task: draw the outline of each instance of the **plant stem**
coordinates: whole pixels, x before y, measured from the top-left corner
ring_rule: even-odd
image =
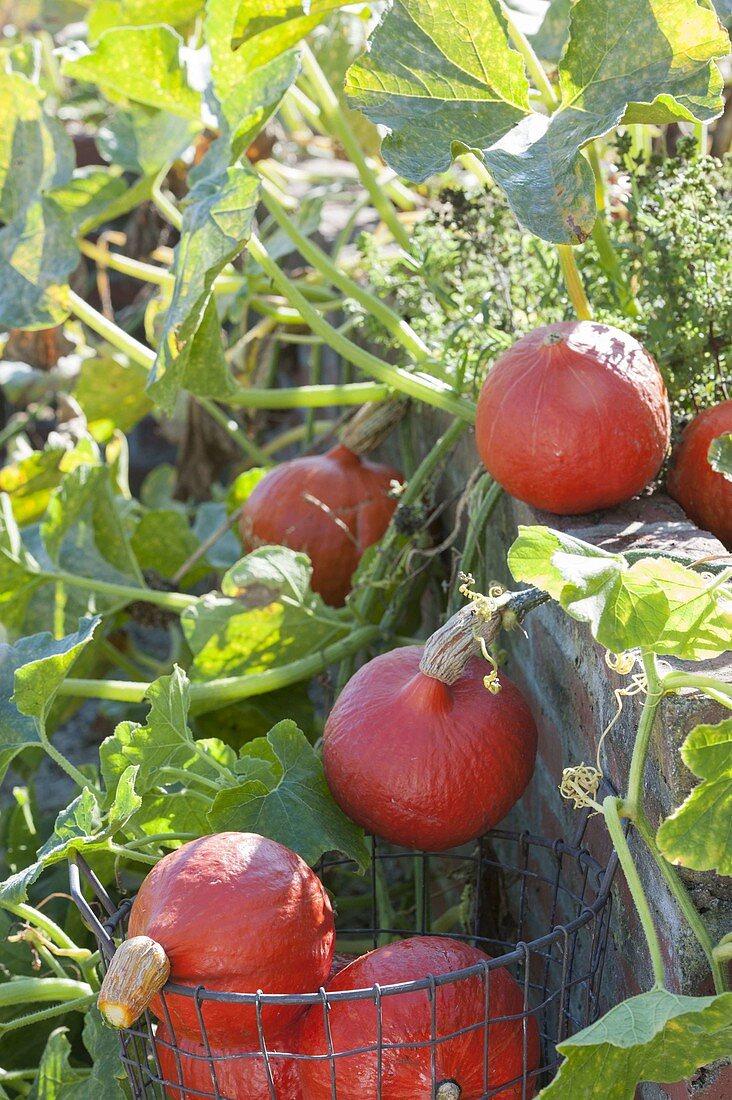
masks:
[[[473,174],[477,181],[489,189],[495,185],[492,176],[483,160],[473,153],[466,153],[457,158],[460,163],[469,171]]]
[[[88,304],[72,290],[67,290],[67,299],[70,311],[90,328],[114,347],[128,355],[131,360],[148,369],[152,367],[156,356],[153,351],[138,341],[117,325],[109,320]]]
[[[310,440],[311,436],[318,436],[328,431],[336,422],[332,420],[313,420],[312,425],[303,423],[285,431],[264,445],[263,449],[267,455],[275,454],[287,447],[304,439]]]
[[[695,122],[693,126],[694,134],[697,144],[698,155],[703,157],[707,155],[708,149],[708,125],[704,122]]]
[[[619,812],[623,800],[609,795],[603,802],[603,812],[608,830],[622,867],[642,925],[650,953],[656,987],[665,988],[663,961],[660,944],[651,912],[637,869],[634,862],[620,821]]]
[[[158,210],[163,216],[174,228],[180,232],[182,228],[182,214],[170,199],[162,193],[162,185],[168,171],[167,165],[159,174],[152,186],[151,193],[151,197],[152,201]]]
[[[587,298],[577,265],[573,247],[568,245],[558,245],[557,249],[561,268],[572,304],[579,320],[592,320],[592,315],[591,307]]]
[[[171,288],[175,282],[174,277],[169,270],[128,257],[120,253],[112,251],[82,238],[78,243],[79,250],[82,254],[91,259],[99,266],[128,275],[138,280],[164,287]]]
[[[411,250],[409,236],[398,218],[394,207],[385,194],[369,164],[351,127],[345,112],[307,43],[302,42],[302,59],[303,71],[312,86],[319,103],[322,115],[330,131],[339,139],[350,159],[358,171],[362,184],[368,192],[374,207],[398,244],[407,251]]]
[[[472,559],[478,541],[503,492],[502,486],[486,475],[490,483],[484,494],[476,513],[470,517],[466,534],[463,552],[461,556],[461,570],[466,573],[471,572]]]
[[[178,833],[169,833],[153,834],[130,841],[126,842],[125,847],[133,850],[139,847],[144,847],[151,844],[163,844],[173,841],[187,841],[199,838],[199,833],[188,833],[180,832]],[[217,790],[221,788],[215,785]]]
[[[371,643],[380,633],[378,626],[364,626],[350,632],[347,637],[326,647],[321,651],[279,667],[237,677],[222,678],[190,685],[191,702],[196,704],[195,713],[204,713],[229,703],[249,698],[291,685],[321,672],[331,664]],[[89,679],[67,679],[59,686],[58,695],[85,698],[100,698],[130,702],[142,702],[150,685],[142,682],[104,681]]]
[[[99,798],[102,792],[53,745],[43,727],[40,723],[37,729],[39,740],[45,752],[72,780],[81,790],[88,789]]]
[[[714,954],[714,944],[687,890],[674,867],[668,862],[657,847],[654,831],[643,809],[640,808],[633,818],[633,823],[655,861],[667,885],[709,961],[717,994],[726,991],[728,986],[725,968]]]
[[[67,1001],[53,1007],[28,1014],[0,1024],[0,1037],[3,1037],[9,1033],[68,1013],[72,1011],[85,1011],[97,998],[98,994],[94,992],[74,1000]],[[42,980],[54,981],[58,979],[28,979],[37,981]]]
[[[236,394],[227,397],[227,404],[233,407],[242,407],[272,409],[301,408],[321,408],[333,406],[359,405],[371,401],[386,400],[394,395],[393,386],[369,381],[362,383],[311,385],[278,389],[263,389],[241,387]]]
[[[85,982],[69,979],[28,977],[8,981],[0,984],[0,1007],[7,1007],[25,1003],[60,1002],[72,1001],[91,993],[90,986]]]
[[[512,15],[503,2],[501,6],[506,21],[509,36],[514,46],[523,58],[528,72],[531,77],[544,105],[549,113],[551,114],[557,106],[559,101],[548,77],[541,63],[529,41],[523,33],[516,25]]]
[[[75,942],[68,936],[66,932],[41,911],[23,903],[13,903],[4,900],[0,902],[0,907],[25,921],[39,930],[60,949],[67,951],[75,951],[80,950]]]
[[[651,653],[642,653],[642,659],[647,685],[647,689],[631,760],[628,783],[628,794],[624,802],[624,813],[633,820],[642,806],[644,789],[644,774],[651,734],[662,695],[661,685],[655,655]]]
[[[257,445],[255,441],[251,440],[234,419],[226,414],[215,402],[206,398],[196,397],[198,403],[216,423],[218,423],[237,444],[243,452],[259,466],[271,466],[272,462],[266,453]]]
[[[721,696],[732,702],[732,684],[721,681],[711,676],[681,671],[673,671],[664,675],[660,681],[664,692],[678,691],[687,688],[695,689],[717,699]]]
[[[586,152],[595,177],[595,194],[598,213],[592,231],[592,237],[597,249],[600,265],[610,279],[618,294],[623,311],[630,317],[640,317],[640,309],[626,280],[620,261],[611,241],[607,230],[605,188],[596,142],[592,141],[588,146]]]
[[[129,602],[139,600],[178,613],[197,601],[197,597],[181,593],[160,591],[143,587],[119,585],[112,582],[106,582],[99,579],[62,572],[38,575],[49,580],[60,581],[71,586],[102,594],[113,596]]]
[[[286,233],[304,259],[309,263],[330,283],[362,305],[366,311],[378,320],[384,327],[405,349],[417,361],[429,358],[430,350],[406,321],[365,287],[355,282],[342,272],[324,251],[299,231],[273,194],[270,186],[265,179],[262,184],[262,200],[275,221]]]
[[[414,374],[386,363],[349,340],[328,323],[305,299],[287,276],[270,257],[265,248],[256,236],[252,234],[248,246],[250,253],[272,280],[275,285],[293,304],[313,331],[322,336],[333,350],[362,370],[403,393],[435,407],[440,408],[469,423],[475,423],[475,406],[429,376]]]

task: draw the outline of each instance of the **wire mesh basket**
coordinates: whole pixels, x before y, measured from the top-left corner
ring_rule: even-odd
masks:
[[[350,875],[353,865],[341,857],[324,858],[316,869],[339,903],[338,951],[362,952],[410,937],[442,935],[477,948],[492,957],[448,973],[425,974],[416,980],[336,991],[324,988],[297,995],[208,991],[168,982],[162,990],[160,1019],[148,1013],[120,1035],[120,1052],[134,1100],[403,1100],[406,1096],[436,1100],[527,1100],[549,1081],[558,1063],[556,1044],[596,1020],[611,912],[610,888],[616,865],[615,856],[603,867],[583,845],[588,820],[585,814],[571,842],[494,829],[471,848],[436,854],[407,852],[372,840],[371,876]],[[71,867],[71,891],[85,921],[95,934],[105,965],[124,935],[132,898],[117,907],[84,860],[77,855]],[[206,1008],[215,1001],[255,1008],[260,1047],[235,1053],[213,1049],[206,1031]],[[326,1046],[321,1054],[301,1054],[294,1039],[266,1041],[261,1011],[281,1005],[299,1006],[303,1013],[320,1013]],[[165,995],[192,998],[201,1030],[197,1043],[177,1037]],[[333,1022],[345,1011],[359,1023],[348,1046]],[[509,1010],[494,1007],[495,992],[509,983],[516,994]],[[90,904],[82,893],[82,876],[95,896]],[[458,1027],[448,1006],[462,1004]],[[350,883],[351,902],[342,893],[344,883]],[[356,911],[359,927],[347,916]]]

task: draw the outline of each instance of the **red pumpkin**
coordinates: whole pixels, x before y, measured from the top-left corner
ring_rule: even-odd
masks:
[[[313,567],[312,588],[334,607],[343,605],[351,587],[351,579],[365,550],[380,539],[386,530],[396,507],[396,499],[388,495],[391,482],[404,480],[397,470],[361,457],[341,443],[324,455],[303,457],[282,463],[264,476],[245,503],[240,523],[241,540],[248,551],[265,544],[283,545],[308,553]]]
[[[385,840],[411,848],[439,851],[465,843],[487,831],[505,816],[523,792],[533,772],[538,735],[530,710],[518,689],[501,673],[501,692],[493,696],[483,684],[489,665],[480,657],[471,656],[474,649],[470,623],[459,613],[423,647],[408,645],[377,657],[362,667],[346,685],[327,719],[323,741],[325,775],[336,801],[353,820]]]
[[[434,1045],[435,1080],[431,1071],[431,1008],[428,990],[382,997],[382,1100],[452,1100],[478,1100],[490,1090],[494,1100],[520,1100],[534,1095],[534,1079],[527,1080],[527,1092],[521,1091],[525,1051],[527,1075],[538,1068],[540,1055],[537,1024],[533,1016],[523,1016],[523,991],[506,969],[496,969],[489,973],[489,1018],[516,1017],[488,1025],[488,1081],[484,1076],[484,1047],[486,1036],[485,1019],[485,984],[483,972],[436,988],[436,1037],[444,1040]],[[416,937],[374,950],[348,966],[328,984],[328,991],[369,988],[378,983],[381,987],[468,968],[490,958],[481,951],[448,938]],[[377,1013],[373,999],[333,1002],[328,1015],[334,1054],[378,1044]],[[338,1100],[370,1100],[377,1096],[377,1054],[375,1050],[334,1059]],[[299,1067],[303,1093],[309,1100],[331,1100],[331,1061],[317,1061],[301,1060]],[[304,1056],[328,1054],[323,1008],[315,1005],[306,1015],[299,1049]],[[475,1028],[461,1035],[443,1039],[464,1028]]]
[[[126,987],[144,984],[145,974],[130,964],[125,970],[124,950],[142,942],[160,944],[170,964],[170,981],[180,984],[234,992],[298,993],[316,991],[326,980],[330,971],[335,939],[332,908],[321,882],[300,857],[282,845],[254,834],[231,832],[202,837],[165,856],[148,874],[130,910],[129,937],[146,937],[148,941],[128,940],[118,951],[103,984],[100,1006],[110,1019],[108,1002],[124,1005]],[[255,1007],[205,1001],[201,1006],[210,1043],[217,1046],[259,1046]],[[166,992],[166,1003],[176,1035],[200,1040],[200,1029],[194,999]],[[290,1006],[266,1006],[261,1014],[268,1043],[292,1023],[300,1009]],[[158,995],[148,1001],[159,1019],[166,1018]],[[115,972],[121,973],[122,991],[115,983]]]
[[[211,1068],[213,1062],[215,1078],[220,1096],[230,1100],[270,1100],[271,1094],[265,1060],[258,1047],[254,1051],[244,1048],[211,1048],[211,1060],[201,1042],[177,1038],[178,1058],[172,1048],[170,1033],[162,1023],[158,1028],[155,1040],[156,1053],[168,1100],[203,1100],[204,1096],[214,1100],[215,1092]],[[270,1056],[269,1061],[273,1084],[279,1100],[303,1100],[299,1082],[297,1060]],[[273,1052],[298,1053],[301,1021],[299,1020],[274,1043]]]
[[[669,447],[670,411],[664,382],[653,358],[633,337],[611,326],[583,321],[559,323],[533,330],[501,355],[485,380],[477,406],[476,443],[481,460],[491,475],[514,497],[534,507],[560,514],[580,514],[617,505],[642,491],[657,474]]]
[[[668,491],[697,526],[714,534],[728,549],[732,550],[732,482],[711,467],[707,456],[711,440],[732,431],[732,399],[700,412],[684,429],[680,442],[674,453],[667,481]]]

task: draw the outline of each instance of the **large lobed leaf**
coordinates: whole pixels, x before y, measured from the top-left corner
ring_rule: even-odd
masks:
[[[683,997],[661,988],[624,1001],[598,1021],[557,1047],[565,1059],[556,1077],[540,1094],[544,1100],[633,1100],[639,1082],[675,1082],[688,1077],[698,1068],[718,1058],[728,1057],[732,1049],[732,994],[724,993],[714,997]]]
[[[509,550],[508,562],[515,579],[535,585],[547,592],[575,619],[588,623],[595,639],[610,651],[617,652],[639,647],[689,660],[702,660],[727,652],[732,628],[732,600],[700,573],[691,570],[674,561],[661,558],[645,558],[630,565],[622,555],[609,553],[567,534],[541,526],[532,527],[520,526],[518,537]]]
[[[370,50],[349,69],[346,85],[351,101],[373,121],[390,128],[382,147],[386,161],[403,175],[418,182],[447,168],[453,156],[469,147],[481,152],[521,223],[542,238],[564,244],[579,244],[589,236],[596,214],[593,171],[581,154],[582,146],[621,123],[661,123],[679,120],[706,121],[721,113],[723,80],[714,60],[729,52],[729,40],[714,12],[694,0],[579,0],[571,7],[570,38],[559,65],[558,105],[550,116],[530,111],[522,58],[511,46],[499,0],[396,0],[372,36]]]
[[[732,480],[732,433],[727,433],[712,440],[708,452],[708,460],[715,471],[722,474],[728,480]]]
[[[732,875],[732,717],[716,725],[699,725],[690,732],[681,750],[682,757],[688,768],[704,781],[697,786],[682,805],[660,825],[657,836],[658,845],[666,858],[674,864],[680,864],[698,871],[715,870],[722,875]]]

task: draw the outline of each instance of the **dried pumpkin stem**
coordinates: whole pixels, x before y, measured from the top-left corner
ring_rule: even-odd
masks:
[[[458,611],[426,641],[420,667],[422,673],[447,685],[452,685],[460,678],[469,660],[480,652],[480,638],[487,645],[495,639],[501,627],[501,615],[497,611],[489,620],[481,617],[475,604],[471,603]],[[511,593],[505,593],[498,601],[503,607],[509,601]]]
[[[408,403],[401,398],[385,402],[365,404],[347,423],[340,435],[341,443],[356,455],[368,454],[382,443],[405,414]]]
[[[102,983],[97,1003],[102,1016],[111,1025],[117,1028],[129,1028],[145,1011],[167,980],[170,972],[170,962],[161,945],[147,936],[137,936],[123,942],[115,953]]]

